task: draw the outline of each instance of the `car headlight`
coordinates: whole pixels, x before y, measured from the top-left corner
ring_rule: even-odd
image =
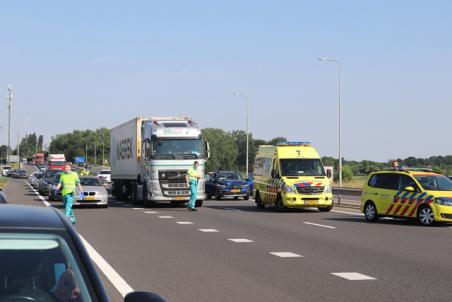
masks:
[[[445,206],[452,206],[452,199],[448,198],[436,198],[435,201],[437,204]]]
[[[332,193],[332,187],[333,186],[329,185],[325,187],[324,192],[326,194]]]
[[[284,191],[287,193],[295,193],[296,191],[295,187],[293,186],[284,185]]]

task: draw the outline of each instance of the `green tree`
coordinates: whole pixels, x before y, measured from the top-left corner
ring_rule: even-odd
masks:
[[[353,177],[353,173],[352,168],[348,165],[343,165],[342,170],[343,180],[348,181],[352,179]]]
[[[204,139],[209,142],[211,154],[210,160],[206,164],[206,171],[227,170],[237,170],[236,160],[238,155],[238,149],[236,143],[234,139],[230,133],[226,133],[224,130],[216,128],[206,128],[202,130],[202,135]]]
[[[284,137],[276,137],[272,139],[267,143],[270,145],[275,145],[281,142],[287,142],[287,139]]]

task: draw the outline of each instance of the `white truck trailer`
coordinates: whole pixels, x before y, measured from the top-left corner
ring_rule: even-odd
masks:
[[[201,130],[195,122],[187,117],[138,117],[111,129],[111,152],[110,156],[111,166],[112,195],[119,200],[146,204],[156,202],[185,203],[190,197],[190,191],[185,179],[187,171],[193,165],[195,161],[199,162],[203,177],[200,181],[197,199],[197,206],[201,206],[205,196],[204,170],[206,161],[210,156],[209,145],[201,138]]]

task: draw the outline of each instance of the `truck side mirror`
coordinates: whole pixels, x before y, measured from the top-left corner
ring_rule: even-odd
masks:
[[[124,302],[166,302],[166,300],[162,297],[160,295],[149,292],[142,292],[138,291],[136,292],[128,293],[124,299]]]
[[[277,178],[278,177],[278,173],[274,168],[271,172],[271,177],[273,178]]]
[[[210,157],[211,156],[210,151],[210,147],[209,142],[206,141],[205,144],[206,155],[206,159],[207,161]]]
[[[329,169],[327,169],[327,173],[326,173],[328,178],[331,178],[332,176],[331,170]]]

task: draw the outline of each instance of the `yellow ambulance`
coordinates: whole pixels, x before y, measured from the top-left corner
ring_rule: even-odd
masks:
[[[264,208],[268,205],[273,205],[278,209],[316,207],[321,211],[330,211],[333,207],[333,199],[331,183],[328,178],[332,175],[327,175],[319,155],[314,147],[309,142],[285,142],[275,145],[264,145],[260,146],[256,157],[254,169],[254,187],[253,191],[257,208]]]

